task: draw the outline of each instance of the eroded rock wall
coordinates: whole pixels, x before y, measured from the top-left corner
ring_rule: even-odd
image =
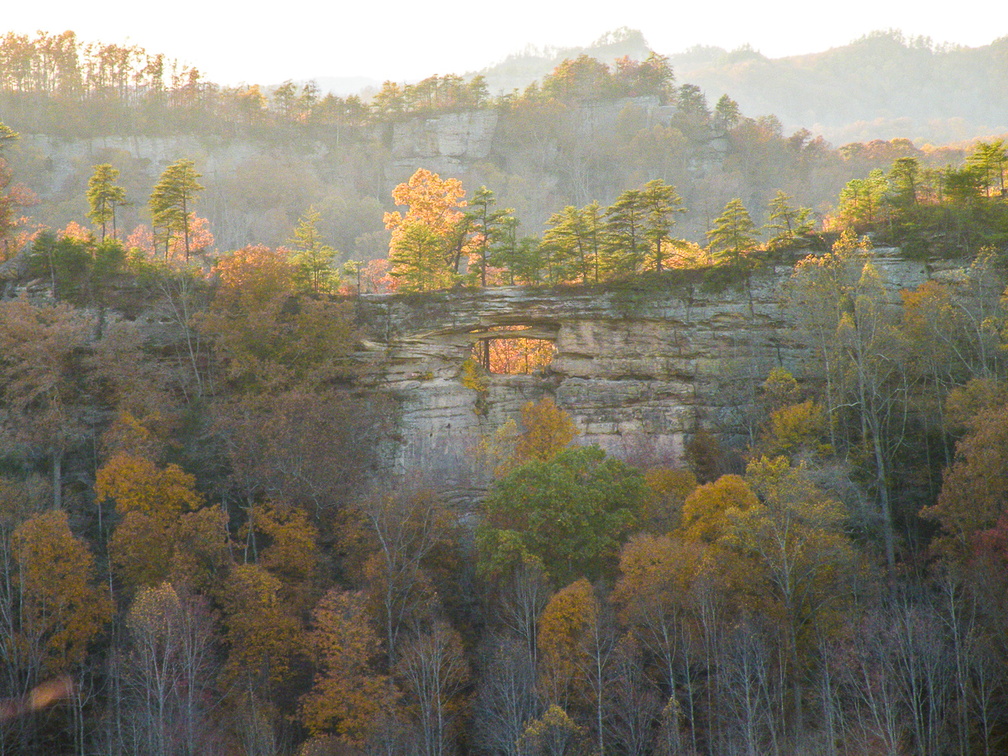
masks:
[[[699,427],[709,427],[743,442],[752,428],[754,400],[771,367],[779,365],[801,378],[810,366],[812,353],[801,341],[785,302],[791,264],[760,270],[751,280],[717,288],[703,285],[700,277],[658,278],[606,286],[547,289],[512,287],[437,292],[423,295],[364,296],[357,300],[360,324],[367,337],[367,359],[372,366],[365,381],[398,399],[397,437],[389,464],[397,473],[422,477],[461,496],[478,492],[490,480],[472,453],[481,440],[510,418],[517,418],[522,404],[549,395],[572,416],[580,432],[579,443],[596,444],[622,459],[642,463],[681,461],[685,443]],[[533,375],[490,375],[485,393],[464,386],[461,367],[478,339],[513,326],[526,326],[522,335],[552,339],[557,351],[551,365]],[[898,306],[900,289],[915,287],[929,278],[947,276],[948,272],[900,258],[893,250],[877,250],[874,261],[889,289],[892,307]]]
[[[781,300],[781,287],[790,270],[769,271],[749,286],[706,292],[698,282],[651,281],[637,285],[546,290],[510,287],[409,296],[370,296],[359,299],[359,313],[374,371],[368,377],[376,389],[390,392],[399,400],[398,447],[393,464],[397,473],[421,475],[459,492],[484,486],[487,478],[472,454],[481,439],[518,412],[522,404],[548,395],[572,415],[581,433],[579,443],[594,443],[622,458],[679,461],[686,439],[701,423],[722,422],[734,409],[739,392],[725,391],[722,384],[749,364],[796,366],[803,347],[792,342]],[[464,386],[461,367],[479,338],[507,326],[527,326],[522,335],[552,339],[557,353],[550,366],[532,375],[490,375],[485,393]]]

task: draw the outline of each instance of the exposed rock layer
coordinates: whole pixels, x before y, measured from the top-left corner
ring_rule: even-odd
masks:
[[[572,415],[580,431],[579,443],[593,443],[620,457],[636,461],[679,461],[687,438],[702,425],[742,435],[756,389],[771,367],[779,364],[801,377],[811,353],[797,338],[790,312],[782,305],[791,266],[781,266],[755,274],[748,287],[743,282],[715,291],[701,285],[700,280],[649,279],[631,284],[563,289],[501,288],[444,291],[421,295],[367,296],[358,299],[358,316],[368,340],[369,380],[376,390],[391,392],[399,401],[398,436],[392,464],[398,473],[420,475],[460,494],[487,481],[472,452],[480,439],[518,412],[523,403],[548,395]],[[507,326],[528,326],[523,335],[552,339],[557,349],[551,366],[533,375],[491,375],[485,394],[462,385],[462,366],[476,341]],[[877,260],[893,292],[918,285],[932,274],[924,264],[881,255]]]

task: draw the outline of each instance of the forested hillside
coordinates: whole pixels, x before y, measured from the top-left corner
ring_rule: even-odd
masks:
[[[787,130],[808,129],[836,144],[902,137],[934,144],[958,142],[1001,134],[1008,119],[1004,94],[1008,85],[1008,38],[997,39],[989,46],[973,48],[937,44],[926,38],[908,38],[893,30],[874,32],[838,48],[798,56],[772,59],[749,47],[729,51],[721,48],[698,46],[682,52],[663,50],[680,79],[698,85],[712,102],[727,92],[748,115],[776,115]],[[491,92],[521,90],[533,80],[542,77],[565,58],[574,58],[583,53],[610,62],[621,56],[642,57],[650,47],[640,33],[624,29],[607,35],[585,48],[532,51],[514,55],[498,65],[482,70]]]
[[[327,242],[351,259],[382,257],[388,242],[380,223],[393,187],[422,166],[449,173],[473,188],[484,185],[496,192],[503,206],[516,208],[526,235],[539,234],[550,215],[569,205],[612,202],[620,193],[658,178],[677,187],[686,211],[680,222],[690,240],[702,242],[721,206],[740,196],[759,221],[778,188],[823,215],[843,185],[875,168],[887,169],[895,157],[912,155],[935,167],[962,162],[964,149],[920,147],[904,139],[839,146],[828,143],[809,128],[784,129],[774,112],[739,106],[730,86],[725,97],[708,90],[709,99],[667,59],[640,55],[635,63],[604,65],[586,57],[572,59],[523,92],[496,98],[485,80],[439,75],[409,86],[387,82],[370,102],[324,94],[311,84],[279,86],[268,99],[258,87],[221,88],[158,54],[120,45],[85,45],[69,33],[32,39],[7,35],[0,51],[0,110],[6,124],[24,137],[7,152],[20,180],[40,199],[32,212],[37,221],[58,228],[86,212],[81,190],[94,164],[115,163],[129,200],[122,207],[123,228],[131,230],[148,219],[143,211],[145,193],[166,165],[181,157],[192,158],[208,180],[202,209],[222,249],[254,243],[279,244],[310,204],[322,213],[321,229]],[[451,114],[487,113],[481,150],[455,144]]]
[[[80,45],[71,35],[6,38],[0,49],[0,662],[0,750],[5,754],[553,755],[998,754],[1008,749],[1008,362],[1008,154],[1003,137],[932,149],[903,138],[833,147],[805,130],[787,135],[773,115],[750,119],[729,95],[712,104],[659,54],[607,63],[578,54],[520,93],[491,98],[484,80],[443,75],[405,86],[386,81],[372,101],[323,95],[309,87],[222,89],[142,49]],[[465,451],[474,474],[450,492],[429,463],[460,406],[479,437]],[[587,421],[577,405],[604,393],[613,400]],[[525,311],[508,310],[494,291],[526,298]],[[589,442],[606,434],[629,441],[607,451]],[[670,415],[677,434],[648,445]],[[701,308],[707,329],[702,351],[693,339]],[[403,421],[422,413],[427,434]]]

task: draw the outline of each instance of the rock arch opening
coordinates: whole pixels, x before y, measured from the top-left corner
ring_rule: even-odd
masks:
[[[530,375],[545,370],[550,364],[556,354],[555,340],[552,333],[544,334],[542,330],[528,325],[510,325],[487,329],[479,329],[471,333],[476,336],[472,348],[472,356],[489,374],[504,375]]]

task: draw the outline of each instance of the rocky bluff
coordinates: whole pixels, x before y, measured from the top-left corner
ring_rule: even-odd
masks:
[[[480,440],[510,418],[517,418],[521,404],[548,395],[571,414],[580,432],[578,443],[596,444],[615,456],[633,461],[678,462],[689,437],[703,426],[739,439],[746,436],[759,386],[772,366],[780,365],[801,378],[811,354],[794,327],[793,315],[784,304],[792,267],[785,265],[760,270],[748,280],[713,284],[698,276],[673,274],[598,287],[461,289],[412,295],[364,295],[355,300],[369,367],[363,384],[395,397],[398,413],[389,463],[397,473],[419,475],[461,496],[484,487],[488,479],[472,453]],[[488,375],[483,390],[465,384],[463,365],[478,340],[516,336],[550,340],[556,348],[551,364],[530,375]],[[874,260],[886,279],[895,307],[899,289],[914,287],[935,274],[924,263],[908,261],[879,249]]]

